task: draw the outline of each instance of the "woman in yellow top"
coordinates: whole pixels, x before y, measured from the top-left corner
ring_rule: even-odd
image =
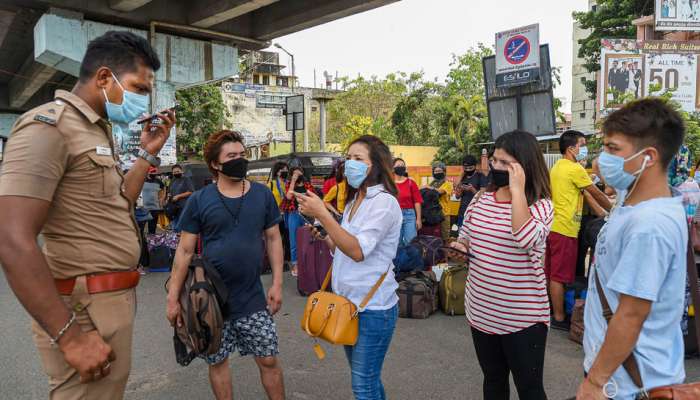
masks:
[[[288,174],[288,167],[286,163],[281,161],[277,161],[274,165],[271,171],[270,176],[268,180],[268,186],[272,192],[275,199],[278,207],[282,204],[281,203],[285,196],[285,184]]]
[[[439,202],[443,212],[444,218],[441,224],[441,234],[443,241],[447,241],[450,235],[451,226],[449,212],[449,205],[450,197],[453,191],[453,186],[452,182],[446,179],[446,165],[442,162],[435,162],[432,167],[434,180],[428,185],[423,186],[422,188],[429,188],[437,191],[440,195]]]
[[[337,183],[330,189],[323,199],[327,209],[333,213],[337,217],[342,217],[345,208],[347,192],[347,184],[344,175],[344,163],[340,163],[337,168],[335,178]]]

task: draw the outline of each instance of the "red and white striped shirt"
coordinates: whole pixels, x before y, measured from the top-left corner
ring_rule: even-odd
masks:
[[[466,210],[464,223],[460,231],[460,238],[469,240],[470,266],[466,285],[465,306],[467,319],[472,327],[486,333],[503,335],[517,332],[538,323],[549,324],[550,316],[545,274],[542,264],[546,242],[553,221],[553,207],[550,199],[541,199],[528,208],[532,217],[516,232],[512,231],[511,217],[511,202],[496,202],[495,192],[486,192],[477,200],[472,202]]]

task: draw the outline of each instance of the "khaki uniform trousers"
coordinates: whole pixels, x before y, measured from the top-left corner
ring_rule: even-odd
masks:
[[[33,336],[45,371],[49,378],[50,393],[48,397],[52,400],[119,400],[123,398],[131,366],[132,333],[136,307],[135,288],[124,290],[92,294],[88,294],[84,276],[77,277],[72,296],[62,296],[63,300],[76,314],[76,320],[83,332],[97,330],[116,355],[116,360],[111,362],[111,372],[107,377],[85,384],[80,383],[78,372],[66,363],[59,348],[50,344],[50,338],[36,322],[32,323]]]

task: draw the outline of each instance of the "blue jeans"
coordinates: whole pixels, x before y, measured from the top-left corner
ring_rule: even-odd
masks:
[[[385,400],[386,396],[381,379],[382,366],[391,341],[398,317],[398,304],[387,310],[367,310],[359,314],[359,333],[357,343],[353,346],[345,346],[345,351],[351,368],[352,388],[356,400]]]
[[[297,211],[285,213],[284,217],[287,228],[289,233],[290,253],[290,260],[293,264],[297,262],[297,247],[296,242],[297,228],[304,226],[304,221],[300,214]]]
[[[399,246],[404,246],[410,243],[412,239],[417,236],[416,223],[416,214],[414,209],[402,209],[403,221],[401,227]]]

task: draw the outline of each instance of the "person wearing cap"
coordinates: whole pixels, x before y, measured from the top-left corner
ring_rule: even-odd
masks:
[[[136,303],[135,287],[141,277],[137,269],[140,252],[140,240],[133,210],[150,166],[158,166],[157,155],[165,144],[176,121],[173,111],[158,112],[161,124],[143,124],[138,155],[127,175],[120,169],[113,133],[124,128],[147,112],[154,83],[154,73],[161,66],[157,55],[146,39],[126,31],[110,31],[89,42],[80,68],[79,81],[71,91],[58,90],[53,101],[33,109],[22,115],[15,124],[5,152],[0,182],[0,263],[10,287],[32,318],[33,338],[48,379],[49,397],[53,400],[115,400],[123,398],[131,366],[132,341]],[[41,233],[44,239],[43,250],[38,247],[36,237]]]
[[[446,165],[442,162],[435,162],[432,167],[433,181],[428,185],[423,186],[422,189],[427,188],[435,190],[440,194],[439,200],[443,213],[445,217],[441,224],[441,234],[443,241],[447,241],[449,237],[451,225],[449,215],[449,200],[453,190],[453,186],[452,182],[446,179]]]

